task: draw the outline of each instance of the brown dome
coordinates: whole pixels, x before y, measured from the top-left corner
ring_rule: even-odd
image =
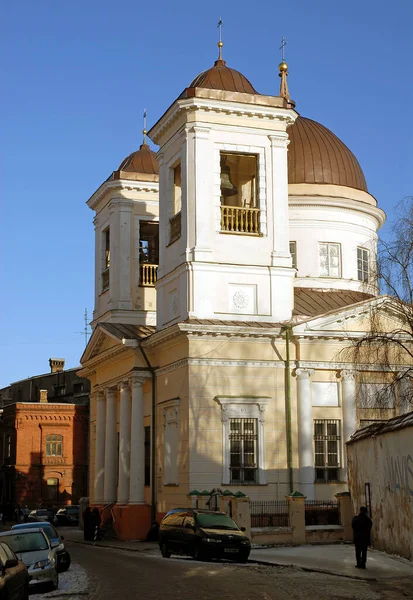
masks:
[[[239,72],[226,66],[226,62],[219,58],[210,69],[199,74],[192,82],[189,87],[191,88],[198,87],[221,90],[253,94],[258,94],[249,81]]]
[[[355,156],[339,138],[328,129],[319,123],[304,117],[298,117],[293,125],[288,128],[290,143],[288,147],[288,183],[331,184],[345,186],[368,192],[365,178],[361,168]]]
[[[118,169],[118,171],[143,174],[158,174],[159,170],[158,163],[156,159],[156,153],[150,149],[150,147],[146,144],[142,144],[139,150],[134,152],[124,159]]]

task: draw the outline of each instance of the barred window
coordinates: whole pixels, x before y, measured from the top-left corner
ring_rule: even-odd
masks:
[[[340,480],[340,420],[314,420],[314,449],[315,455],[314,459],[315,469],[315,482],[331,482]]]
[[[320,276],[340,278],[341,276],[340,244],[334,243],[319,243],[319,254]]]
[[[357,266],[358,280],[366,283],[369,279],[369,251],[366,249],[358,246],[357,251]]]
[[[292,266],[293,268],[297,268],[297,245],[296,241],[290,241],[289,244],[289,248],[292,259]]]
[[[232,418],[230,421],[230,431],[229,435],[230,445],[230,483],[235,484],[250,484],[257,483],[257,473],[258,469],[257,458],[257,419],[251,418]]]
[[[46,435],[46,456],[62,456],[62,435]]]

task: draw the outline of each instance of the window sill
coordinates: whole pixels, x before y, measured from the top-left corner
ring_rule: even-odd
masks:
[[[177,483],[164,483],[163,486],[166,487],[179,487],[179,484]]]

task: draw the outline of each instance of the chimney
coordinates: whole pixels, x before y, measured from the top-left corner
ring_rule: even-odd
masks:
[[[40,403],[47,403],[48,401],[48,391],[46,390],[41,390],[43,389],[39,390],[39,395],[40,395],[39,399]]]
[[[63,372],[64,368],[65,360],[61,358],[50,358],[49,360],[49,364],[51,368],[51,373]]]

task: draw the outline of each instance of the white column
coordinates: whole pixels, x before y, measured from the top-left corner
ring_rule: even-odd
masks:
[[[189,131],[193,135],[191,145],[187,143],[188,153],[186,154],[187,164],[194,167],[187,172],[188,190],[187,206],[188,210],[188,218],[191,213],[195,217],[194,221],[189,223],[188,238],[191,242],[187,245],[192,249],[192,260],[211,260],[211,235],[214,230],[213,219],[214,214],[212,201],[213,197],[212,180],[211,175],[213,168],[210,134],[209,128],[195,126]],[[192,244],[193,234],[195,239]]]
[[[120,395],[120,424],[119,447],[118,487],[118,503],[122,504],[126,504],[129,499],[130,471],[130,447],[131,425],[131,412],[130,389],[128,382],[123,382],[119,385]]]
[[[289,143],[287,132],[279,132],[278,134],[269,136],[271,144],[272,170],[272,198],[268,196],[268,204],[272,201],[273,242],[272,261],[272,266],[291,267],[291,256],[289,250],[289,231],[288,198],[288,178],[287,155],[287,147]]]
[[[340,372],[342,379],[342,399],[343,429],[343,478],[347,481],[347,456],[345,443],[350,439],[351,435],[355,432],[357,427],[356,404],[356,378],[357,372],[354,370],[344,370]]]
[[[134,377],[130,381],[132,392],[131,425],[131,430],[130,471],[129,503],[139,504],[145,502],[144,491],[144,423],[143,419],[144,415],[143,406],[143,386],[144,380]]]
[[[105,456],[104,467],[105,471],[104,480],[104,503],[115,502],[117,494],[117,409],[116,390],[111,388],[106,390],[106,418],[105,441]]]
[[[96,392],[96,418],[95,441],[95,459],[94,482],[94,497],[93,499],[95,503],[102,503],[104,495],[104,473],[105,451],[105,396],[103,392]]]
[[[313,428],[310,377],[314,374],[314,370],[298,368],[295,372],[297,379],[297,397],[298,419],[299,464],[299,483],[300,491],[310,500],[314,499],[314,478],[313,439]]]

